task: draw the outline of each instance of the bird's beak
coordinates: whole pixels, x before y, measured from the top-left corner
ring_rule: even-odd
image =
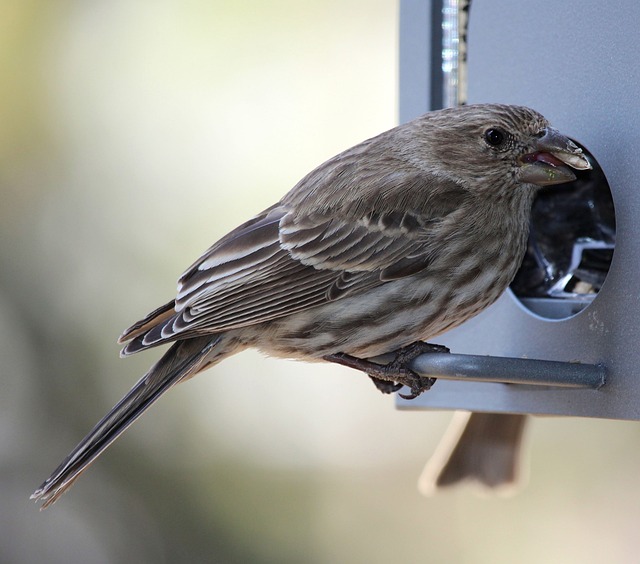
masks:
[[[568,138],[549,126],[544,131],[543,135],[537,139],[534,151],[519,158],[520,170],[519,178],[521,182],[544,186],[558,184],[572,181],[577,178],[571,169],[582,170],[592,169],[592,167],[580,148]]]

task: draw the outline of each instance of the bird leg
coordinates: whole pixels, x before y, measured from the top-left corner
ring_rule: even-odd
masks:
[[[394,359],[387,364],[381,364],[366,359],[362,359],[343,353],[328,355],[322,358],[328,361],[336,363],[365,372],[372,380],[378,389],[384,393],[391,393],[397,391],[403,386],[409,387],[411,391],[410,395],[399,394],[405,399],[413,399],[417,397],[423,392],[429,390],[436,380],[435,378],[425,377],[419,375],[408,366],[413,360],[422,354],[437,352],[449,352],[448,348],[441,345],[427,343],[422,341],[418,341],[390,353],[394,355]]]

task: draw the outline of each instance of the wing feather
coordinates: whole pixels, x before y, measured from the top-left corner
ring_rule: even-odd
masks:
[[[437,250],[438,228],[459,206],[463,193],[458,185],[449,185],[451,197],[448,203],[435,199],[432,207],[406,210],[406,194],[400,199],[397,210],[389,201],[364,213],[361,201],[356,208],[323,209],[305,213],[287,204],[287,198],[236,229],[215,244],[181,276],[175,303],[167,304],[125,332],[121,341],[131,340],[122,351],[124,355],[166,342],[206,333],[216,333],[265,322],[351,295],[391,280],[415,274],[427,268]],[[415,192],[420,186],[414,174],[409,185]],[[423,188],[428,194],[433,178],[423,181]],[[381,186],[382,195],[394,192]],[[392,175],[393,182],[397,184],[399,175]]]

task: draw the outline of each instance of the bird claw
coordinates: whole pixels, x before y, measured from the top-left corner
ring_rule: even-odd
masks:
[[[399,393],[398,395],[402,398],[406,400],[412,400],[416,398],[424,392],[429,390],[436,381],[436,378],[427,378],[421,377],[412,371],[412,376],[415,376],[415,379],[412,379],[410,383],[403,384],[406,386],[411,388],[411,394],[405,394]]]
[[[407,366],[421,354],[432,352],[449,352],[449,349],[443,346],[419,341],[390,353],[395,355],[395,359],[386,365],[340,353],[324,356],[325,360],[338,363],[364,372],[370,377],[378,389],[384,393],[390,393],[395,392],[405,386],[411,390],[411,394],[398,394],[404,399],[410,400],[414,399],[424,392],[430,389],[437,379],[435,378],[421,376]]]
[[[402,388],[403,384],[393,382],[386,380],[382,380],[373,376],[369,375],[372,381],[378,390],[385,394],[390,394],[396,392]]]

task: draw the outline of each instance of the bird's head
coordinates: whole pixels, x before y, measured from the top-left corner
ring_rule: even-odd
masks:
[[[526,107],[494,104],[478,104],[447,109],[425,115],[430,124],[422,130],[428,137],[429,151],[433,151],[439,163],[443,163],[456,179],[464,183],[489,188],[497,182],[503,183],[506,178],[518,184],[544,186],[569,182],[576,178],[572,169],[583,170],[592,168],[581,149],[567,137],[551,127],[542,115]]]

